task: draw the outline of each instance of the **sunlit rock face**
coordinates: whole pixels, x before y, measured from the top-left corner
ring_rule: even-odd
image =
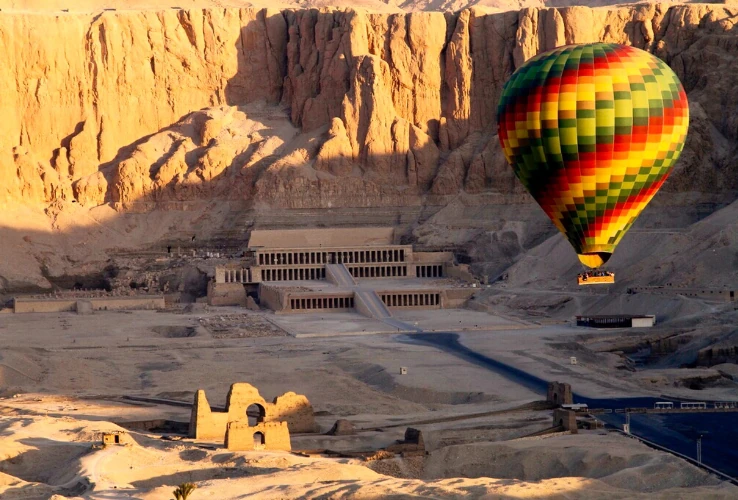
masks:
[[[0,123],[0,203],[19,202],[38,205],[75,201],[88,207],[109,203],[122,210],[141,202],[145,208],[166,202],[220,198],[288,207],[415,205],[430,196],[440,199],[463,191],[523,197],[500,153],[494,117],[501,87],[518,65],[538,52],[563,44],[599,41],[629,44],[651,51],[669,63],[684,83],[692,106],[693,122],[687,148],[664,191],[734,190],[733,153],[737,131],[736,93],[738,42],[726,35],[736,30],[729,7],[708,4],[686,5],[645,4],[610,8],[534,8],[493,14],[473,9],[456,13],[424,12],[390,14],[334,10],[207,9],[53,14],[3,13],[0,18],[1,107],[5,116]]]

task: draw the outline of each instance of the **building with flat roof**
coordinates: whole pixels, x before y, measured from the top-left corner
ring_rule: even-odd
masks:
[[[654,326],[656,321],[654,315],[591,315],[587,316],[576,316],[577,326],[581,326],[601,328],[619,328],[642,327],[650,327]]]
[[[452,252],[415,252],[412,245],[394,243],[393,228],[342,228],[336,229],[261,230],[252,232],[247,259],[217,267],[208,291],[210,305],[243,305],[246,294],[256,295],[262,305],[281,313],[321,311],[374,311],[370,316],[391,314],[386,308],[414,308],[433,309],[458,306],[467,300],[473,292],[467,284],[476,282],[466,266],[458,266]]]

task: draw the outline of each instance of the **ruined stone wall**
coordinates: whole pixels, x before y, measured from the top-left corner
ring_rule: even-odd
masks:
[[[547,392],[547,401],[556,405],[571,404],[573,403],[573,396],[570,384],[566,383],[553,382],[549,382]]]
[[[577,427],[576,412],[569,410],[555,409],[553,413],[553,426],[562,426],[564,430],[569,431],[574,434],[578,432]]]
[[[163,309],[165,306],[165,300],[163,296],[146,296],[142,297],[95,298],[87,299],[93,310],[123,310],[146,309]],[[14,301],[14,313],[20,313],[43,312],[55,312],[76,311],[78,299],[32,299],[16,298]]]
[[[268,410],[269,421],[282,421],[286,422],[291,433],[308,433],[319,432],[319,427],[315,421],[313,408],[306,396],[297,394],[293,392],[288,392],[275,398],[273,402],[273,406]]]
[[[208,284],[207,297],[208,305],[215,306],[246,306],[247,300],[247,293],[242,283],[218,283],[212,281]]]
[[[191,414],[189,430],[189,436],[196,439],[203,439],[210,440],[223,439],[224,435],[224,431],[228,422],[228,413],[212,411],[205,394],[204,390],[198,390],[195,395]]]
[[[259,296],[260,302],[263,306],[275,311],[279,311],[283,310],[285,306],[283,302],[283,293],[281,293],[278,287],[272,287],[260,282],[259,287]]]
[[[473,296],[477,289],[473,288],[461,288],[457,289],[447,289],[442,292],[442,304],[444,308],[459,308],[464,306],[469,299]]]
[[[242,423],[248,427],[247,408],[253,404],[261,406],[264,410],[263,424],[284,422],[292,433],[318,432],[319,428],[315,422],[313,408],[306,397],[293,392],[289,392],[275,398],[273,403],[266,402],[256,388],[247,383],[233,383],[230,388],[227,398],[225,411],[212,411],[203,390],[198,390],[195,396],[190,422],[189,435],[193,438],[219,440],[225,439],[228,426],[232,423]]]
[[[43,312],[68,312],[76,310],[76,299],[57,299],[59,300],[49,299],[48,300],[38,299],[34,300],[17,298],[13,300],[14,306],[14,313],[20,313]]]
[[[467,282],[468,283],[476,283],[477,281],[473,274],[469,271],[469,266],[465,264],[463,264],[456,266],[447,266],[445,270],[448,277],[452,278],[456,278]]]
[[[235,451],[269,450],[282,451],[291,451],[290,433],[286,422],[273,422],[261,423],[255,426],[249,426],[248,423],[234,421],[228,423],[225,438],[225,446],[228,450]],[[255,437],[256,432],[263,434],[263,443],[259,444]]]

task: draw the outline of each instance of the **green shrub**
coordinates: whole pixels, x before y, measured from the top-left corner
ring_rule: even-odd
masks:
[[[189,496],[192,492],[197,486],[193,483],[187,482],[189,483],[184,483],[178,486],[173,492],[175,500],[187,500]]]

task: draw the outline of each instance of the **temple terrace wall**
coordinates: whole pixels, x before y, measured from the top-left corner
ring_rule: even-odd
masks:
[[[443,292],[434,292],[425,290],[409,291],[397,291],[377,292],[377,293],[386,306],[390,308],[411,308],[434,309],[438,309],[442,307],[442,298]]]
[[[307,249],[283,248],[255,249],[255,260],[257,266],[283,266],[287,265],[322,264],[377,263],[386,263],[407,262],[412,260],[412,245],[398,246],[393,245],[382,247],[314,248]]]
[[[82,299],[86,302],[90,303],[93,310],[119,310],[142,309],[162,309],[166,306],[164,296],[153,296],[125,297],[106,297],[88,298]],[[77,311],[77,302],[81,299],[73,298],[50,298],[38,299],[14,298],[14,313],[54,312]]]
[[[293,287],[282,287],[275,285],[267,285],[262,283],[259,291],[262,305],[279,313],[298,313],[328,311],[335,312],[353,311],[356,306],[355,291],[298,291]],[[405,289],[403,290],[379,290],[375,293],[387,308],[394,309],[414,309],[423,310],[462,307],[474,293],[475,289],[448,289],[437,291],[430,289]]]
[[[319,295],[309,294],[289,294],[287,299],[288,303],[285,308],[291,312],[303,312],[325,310],[330,310],[334,312],[342,312],[354,310],[355,305],[353,292],[338,292],[336,293],[328,293]]]
[[[394,229],[390,227],[361,227],[359,228],[323,228],[266,230],[256,229],[251,232],[249,243],[249,247],[311,248],[320,246],[329,247],[339,247],[353,245],[385,245],[392,244],[394,240]]]

